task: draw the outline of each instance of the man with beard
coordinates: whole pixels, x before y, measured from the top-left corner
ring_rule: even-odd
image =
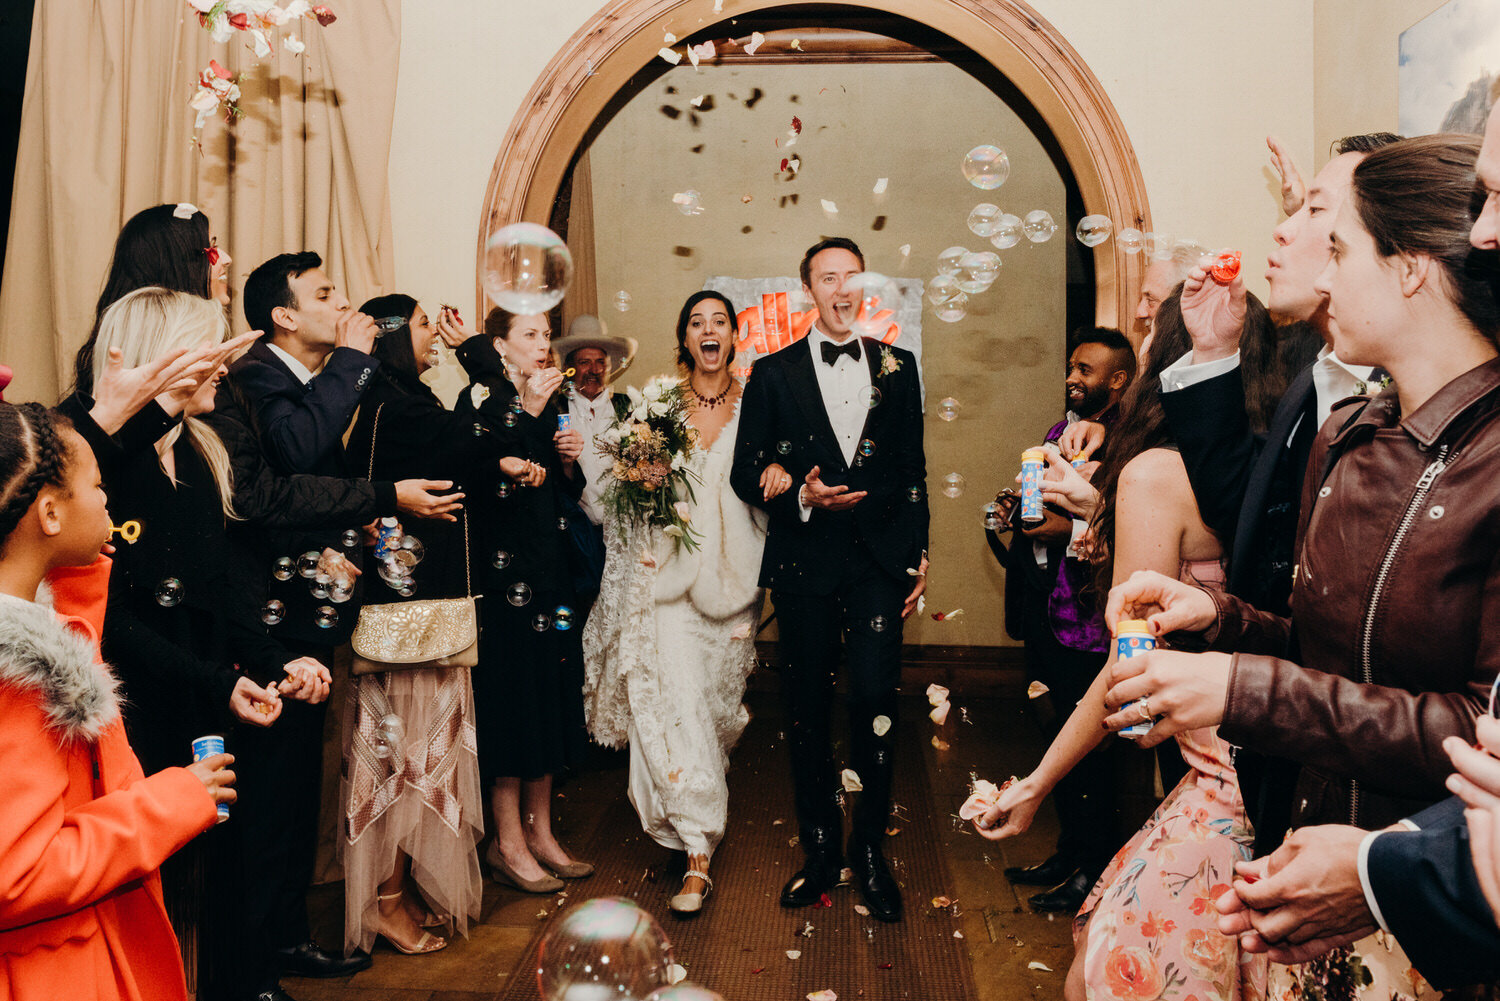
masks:
[[[1046,685],[1056,718],[1065,720],[1101,670],[1107,658],[1108,636],[1096,601],[1080,593],[1091,572],[1071,546],[1088,524],[1048,507],[1043,522],[1023,528],[1006,556],[1006,631],[1023,642],[1028,678]],[[1113,745],[1104,745],[1089,755],[1056,786],[1054,800],[1061,828],[1055,853],[1040,865],[1008,867],[1004,874],[1012,883],[1051,888],[1030,898],[1033,910],[1073,914],[1122,842]],[[1044,441],[1054,443],[1069,423],[1087,419],[1112,428],[1118,413],[1118,405],[1135,372],[1136,360],[1129,342],[1118,329],[1096,328],[1076,334],[1065,380],[1068,409],[1067,418],[1052,427]]]

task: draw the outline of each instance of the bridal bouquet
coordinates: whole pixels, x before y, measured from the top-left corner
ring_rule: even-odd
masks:
[[[697,444],[698,432],[687,422],[687,402],[683,385],[671,376],[658,376],[648,381],[643,389],[627,388],[627,400],[612,426],[597,438],[600,453],[612,459],[612,479],[603,496],[604,505],[622,526],[626,523],[657,525],[692,552],[697,540],[689,524],[690,509],[684,498],[693,499],[692,474],[687,462]]]

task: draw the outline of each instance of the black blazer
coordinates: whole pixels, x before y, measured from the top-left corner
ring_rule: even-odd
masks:
[[[861,437],[875,443],[870,456],[857,456],[853,468],[846,462],[824,406],[807,337],[756,362],[744,390],[730,484],[742,501],[769,512],[770,522],[759,584],[786,593],[827,594],[838,584],[848,547],[860,538],[876,564],[892,577],[906,581],[908,569],[917,568],[928,543],[929,519],[920,385],[914,355],[870,338],[860,338],[873,386],[881,393],[878,405],[870,408]],[[806,475],[816,465],[824,483],[868,491],[868,495],[845,513],[814,510],[806,523],[800,519],[797,496]],[[780,463],[793,478],[793,487],[769,502],[764,502],[759,477],[770,463]],[[882,375],[881,362],[888,351],[900,367]]]
[[[1500,980],[1500,929],[1476,879],[1463,802],[1455,796],[1413,817],[1420,831],[1383,833],[1373,840],[1366,860],[1370,889],[1387,924],[1418,970],[1439,989]]]
[[[230,371],[251,404],[267,458],[281,473],[311,473],[335,476],[344,475],[342,436],[350,424],[363,393],[380,364],[371,356],[350,348],[335,348],[321,371],[305,386],[263,340],[256,340]]]

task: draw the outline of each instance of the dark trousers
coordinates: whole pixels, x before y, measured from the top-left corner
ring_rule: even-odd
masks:
[[[893,748],[898,730],[897,690],[900,677],[903,602],[912,585],[908,580],[894,580],[869,558],[862,544],[848,558],[842,580],[833,593],[816,595],[773,592],[782,661],[781,686],[787,715],[797,814],[804,851],[838,853],[841,828],[838,768],[832,757],[830,719],[841,636],[847,660],[850,755],[845,765],[858,773],[863,787],[855,796],[851,842],[879,846],[887,825],[893,768]],[[873,719],[882,715],[891,719],[891,727],[882,737],[874,734]]]
[[[1056,785],[1052,797],[1061,823],[1056,852],[1085,871],[1095,881],[1124,842],[1118,786],[1119,771],[1116,760],[1120,752],[1112,740],[1087,755]],[[1046,685],[1059,726],[1064,723],[1106,663],[1107,653],[1076,650],[1059,643],[1046,616],[1046,595],[1028,587],[1023,606],[1025,622],[1025,658],[1028,676]]]
[[[310,939],[306,900],[315,862],[322,767],[322,743],[326,704],[312,705],[287,698],[280,717],[271,728],[241,727],[235,734],[238,800],[232,809],[241,827],[247,966],[245,987],[253,993],[273,988],[279,980],[279,963],[274,950],[300,945]],[[297,649],[287,642],[289,656],[314,656],[327,666],[332,666],[332,651],[324,649]]]

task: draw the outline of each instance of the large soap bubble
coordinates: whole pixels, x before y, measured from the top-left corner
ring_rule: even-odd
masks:
[[[690,983],[682,983],[654,991],[645,1001],[725,1001],[722,995]]]
[[[999,222],[1003,214],[998,206],[991,203],[980,203],[974,207],[968,217],[967,222],[968,227],[975,235],[986,238],[991,237],[999,227]]]
[[[1171,256],[1174,241],[1170,233],[1147,232],[1143,234],[1144,252],[1154,259],[1164,259]]]
[[[1090,248],[1097,247],[1108,239],[1112,231],[1112,224],[1108,216],[1095,214],[1083,217],[1076,226],[1075,235],[1079,242]]]
[[[1010,168],[1008,156],[1001,148],[986,144],[971,149],[966,155],[962,163],[962,173],[972,186],[982,190],[993,190],[1004,184],[1008,177]]]
[[[960,261],[969,252],[966,248],[959,246],[952,246],[939,253],[937,269],[939,276],[953,276],[957,274],[960,268]]]
[[[894,281],[884,275],[873,272],[862,272],[851,276],[844,282],[844,292],[857,297],[855,316],[851,323],[852,330],[859,336],[882,338],[892,325],[892,315],[881,317],[881,313],[893,314],[899,306],[900,293]]]
[[[483,277],[484,287],[493,301],[505,310],[518,315],[532,315],[546,312],[561,302],[572,279],[573,264],[570,252],[560,237],[546,227],[532,223],[516,223],[501,228],[491,235],[486,244]]]
[[[673,963],[671,944],[654,918],[630,900],[620,897],[591,899],[572,909],[543,939],[538,956],[538,985],[541,996],[548,1001],[636,1001],[669,984],[669,968]]]
[[[963,319],[966,314],[967,295],[961,290],[958,277],[951,275],[940,275],[935,277],[927,284],[926,297],[935,314],[940,320],[951,323]]]
[[[1117,246],[1127,254],[1135,255],[1140,253],[1144,245],[1144,236],[1140,230],[1130,227],[1121,230],[1117,238]]]
[[[1027,214],[1023,223],[1023,229],[1027,239],[1034,243],[1043,243],[1050,239],[1056,232],[1057,226],[1051,214],[1045,210],[1037,209]]]
[[[995,233],[991,236],[990,241],[993,246],[1002,250],[1013,248],[1020,242],[1024,234],[1022,218],[1006,212],[999,218]]]
[[[960,261],[961,269],[957,277],[959,290],[971,294],[986,291],[997,278],[1001,263],[999,255],[991,251],[985,251],[968,254]]]

